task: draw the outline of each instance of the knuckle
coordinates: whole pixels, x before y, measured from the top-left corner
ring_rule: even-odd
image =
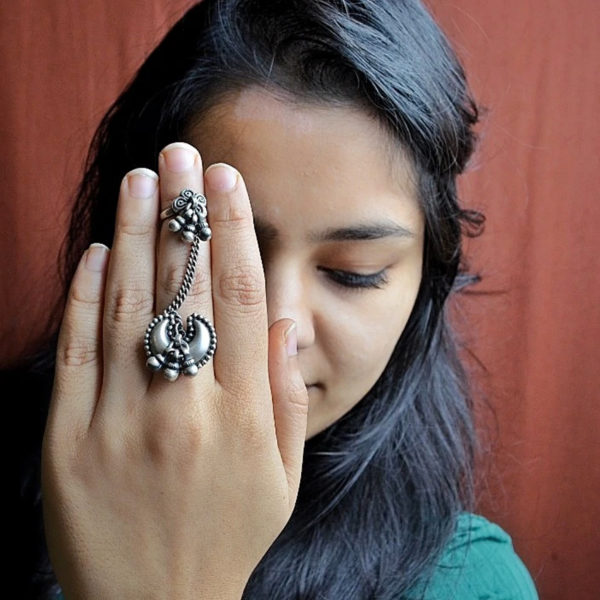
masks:
[[[88,337],[78,336],[68,336],[65,342],[58,351],[57,360],[62,364],[69,366],[75,366],[77,367],[98,361],[97,346],[97,340]]]
[[[158,465],[170,465],[177,464],[181,466],[192,463],[201,453],[201,448],[207,444],[208,433],[202,420],[192,415],[174,415],[170,410],[159,418],[153,419],[146,432],[145,439],[145,446],[153,462]]]
[[[145,237],[154,233],[154,225],[145,224],[141,222],[120,221],[116,229],[116,235],[119,236],[136,238],[139,237]]]
[[[195,272],[194,280],[189,292],[188,297],[197,298],[211,294],[211,289],[212,285],[210,272],[201,270]],[[165,282],[165,290],[169,296],[176,296],[181,287],[185,273],[186,266],[171,266],[168,270]]]
[[[70,300],[76,311],[85,313],[94,312],[98,310],[100,303],[100,298],[96,291],[87,286],[75,284],[71,287]]]
[[[188,296],[192,298],[192,302],[200,301],[201,299],[212,296],[212,284],[211,273],[206,271],[196,272],[193,283],[191,287]]]
[[[143,314],[152,313],[154,306],[154,298],[152,293],[145,289],[135,288],[119,288],[114,294],[109,304],[109,313],[113,321],[120,323],[127,323],[131,321],[132,316]]]
[[[184,272],[184,267],[172,265],[168,268],[164,282],[164,288],[166,292],[169,296],[175,296],[178,292],[182,284]]]
[[[224,225],[229,229],[236,231],[244,230],[250,226],[252,221],[252,213],[249,204],[237,201],[233,201],[219,206],[218,210],[214,211],[213,222],[219,225]]]
[[[240,265],[231,269],[220,277],[218,282],[220,295],[228,304],[237,306],[256,307],[265,301],[265,288],[263,272],[253,266],[245,265]]]
[[[299,383],[291,382],[288,388],[287,398],[286,402],[294,413],[305,417],[308,414],[309,406],[308,392],[303,382],[297,382]]]
[[[95,430],[96,454],[99,462],[105,464],[118,464],[124,456],[131,453],[132,440],[133,436],[131,432],[115,431],[106,420],[101,420],[100,426]]]
[[[144,438],[144,446],[152,463],[156,465],[166,465],[170,463],[174,448],[175,441],[177,438],[177,429],[172,424],[170,419],[154,419],[146,430]]]
[[[202,420],[190,415],[189,417],[184,419],[179,428],[177,433],[179,453],[186,457],[193,457],[198,455],[201,449],[206,442],[207,437],[204,424]]]

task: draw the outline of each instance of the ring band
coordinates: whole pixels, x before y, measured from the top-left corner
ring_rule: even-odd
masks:
[[[215,330],[211,322],[205,317],[197,313],[187,316],[187,329],[183,325],[183,320],[177,311],[184,301],[193,283],[200,243],[211,239],[212,233],[207,220],[207,202],[204,196],[189,189],[184,189],[160,214],[161,221],[170,217],[168,226],[170,231],[180,234],[182,240],[192,245],[185,272],[183,282],[175,298],[161,314],[153,318],[146,330],[144,338],[144,348],[146,356],[146,366],[154,372],[162,370],[165,378],[170,381],[175,381],[181,373],[190,376],[195,376],[200,368],[212,358],[216,349],[217,339]]]
[[[160,212],[160,219],[163,220],[169,217],[174,214],[175,214],[171,206],[170,206]]]

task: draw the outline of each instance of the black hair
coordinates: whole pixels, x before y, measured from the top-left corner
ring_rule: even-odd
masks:
[[[51,316],[48,343],[32,360],[27,372],[52,377],[58,326],[69,285],[81,255],[92,241],[112,245],[120,180],[129,169],[144,166],[157,171],[158,151],[172,141],[188,141],[197,119],[228,94],[249,86],[259,86],[294,102],[323,106],[342,105],[358,107],[375,117],[412,164],[426,223],[422,278],[414,308],[382,374],[364,398],[336,422],[306,442],[301,483],[296,506],[287,525],[256,568],[245,589],[244,599],[400,599],[428,578],[454,530],[458,514],[473,507],[477,441],[473,418],[473,397],[466,369],[459,358],[460,340],[448,321],[448,298],[481,279],[468,273],[462,250],[462,233],[472,237],[481,234],[485,218],[482,212],[460,208],[455,179],[465,170],[478,138],[473,130],[481,111],[470,94],[463,69],[450,44],[426,7],[417,0],[207,0],[190,8],[153,51],[101,121],[90,146],[85,173],[75,197],[70,227],[59,258],[65,293]],[[37,597],[49,597],[58,589],[43,546],[43,532],[36,530],[39,545],[38,574],[31,585]],[[33,514],[39,509],[39,457],[21,470]],[[46,414],[49,387],[36,401],[40,414]]]

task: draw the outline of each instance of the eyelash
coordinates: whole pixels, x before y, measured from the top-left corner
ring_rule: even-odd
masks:
[[[364,275],[347,271],[332,269],[328,269],[324,267],[318,267],[319,270],[326,272],[329,279],[337,285],[344,288],[348,291],[360,291],[366,289],[373,288],[380,289],[388,283],[386,268],[375,274]],[[266,260],[265,250],[259,239],[259,248],[263,262]]]
[[[346,288],[358,289],[373,288],[381,289],[383,285],[388,283],[385,269],[377,273],[369,275],[364,275],[347,271],[328,269],[319,266],[319,269],[325,271],[333,282]]]

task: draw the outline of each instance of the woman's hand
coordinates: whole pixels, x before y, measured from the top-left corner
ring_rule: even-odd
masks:
[[[94,271],[89,250],[84,254],[72,282],[59,337],[54,385],[42,450],[42,487],[45,529],[50,559],[67,600],[145,598],[211,600],[240,598],[250,574],[289,520],[297,498],[307,424],[308,396],[295,354],[288,358],[283,333],[294,321],[283,319],[268,327],[264,276],[245,183],[235,169],[236,187],[227,191],[227,166],[204,169],[197,150],[185,143],[167,145],[159,157],[159,176],[145,169],[135,169],[122,180],[114,239],[107,267]],[[206,195],[212,241],[201,243],[193,286],[179,312],[183,320],[195,310],[213,322],[218,340],[215,355],[193,378],[182,375],[173,383],[146,368],[143,341],[148,323],[172,301],[181,285],[191,246],[167,228],[168,218],[158,227],[158,215],[184,187]]]

